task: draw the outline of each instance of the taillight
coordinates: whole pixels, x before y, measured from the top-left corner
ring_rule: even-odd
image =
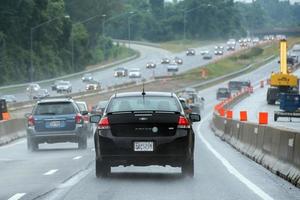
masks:
[[[190,128],[190,123],[189,122],[185,117],[181,116],[180,115],[178,122],[178,128]]]
[[[35,124],[34,117],[32,115],[28,117],[28,126],[34,126]]]
[[[75,117],[75,122],[76,124],[80,124],[83,123],[83,118],[81,114],[77,114]]]
[[[107,117],[103,117],[98,124],[98,128],[101,129],[109,129],[110,127],[109,121]]]

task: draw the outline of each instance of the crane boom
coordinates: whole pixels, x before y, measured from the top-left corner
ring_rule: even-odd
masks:
[[[280,43],[280,70],[282,74],[288,74],[287,58],[287,41],[285,40],[281,40]]]

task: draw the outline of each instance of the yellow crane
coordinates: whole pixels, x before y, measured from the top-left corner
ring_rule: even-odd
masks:
[[[272,105],[276,103],[276,101],[279,101],[281,92],[282,93],[294,93],[298,94],[298,88],[299,84],[298,81],[298,77],[292,74],[292,72],[288,69],[287,60],[287,42],[285,39],[281,40],[280,41],[280,72],[276,73],[272,73],[270,79],[270,87],[268,88],[267,97],[267,103]]]

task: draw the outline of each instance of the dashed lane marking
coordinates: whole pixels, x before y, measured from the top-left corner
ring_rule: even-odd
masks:
[[[25,193],[16,193],[16,194],[9,198],[8,200],[19,200],[21,198],[25,195],[27,194]]]
[[[57,169],[53,169],[51,170],[50,170],[47,172],[42,175],[44,175],[49,176],[47,175],[51,175],[57,172],[59,170]]]
[[[72,158],[74,159],[72,160],[77,160],[83,157],[81,156],[77,156]]]
[[[230,173],[233,175],[240,181],[244,184],[252,191],[262,199],[265,200],[273,200],[273,198],[263,191],[263,190],[253,183],[239,172],[235,167],[231,165],[229,161],[225,159],[222,155],[215,150],[212,146],[200,133],[200,131],[198,131],[198,135],[199,137],[206,146],[213,154],[225,167],[228,171]],[[198,130],[199,130],[203,123],[204,122],[210,117],[211,117],[211,114],[209,114],[199,123]]]

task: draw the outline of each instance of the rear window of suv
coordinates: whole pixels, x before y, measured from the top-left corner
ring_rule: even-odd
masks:
[[[108,107],[107,112],[112,112],[133,111],[162,111],[179,112],[181,111],[180,106],[177,100],[173,97],[150,96],[145,96],[144,98],[141,96],[133,96],[129,97],[123,97],[113,98],[110,102]]]
[[[76,113],[73,103],[69,102],[49,102],[45,103],[39,103],[36,107],[33,114],[36,115],[63,115],[72,114]]]

